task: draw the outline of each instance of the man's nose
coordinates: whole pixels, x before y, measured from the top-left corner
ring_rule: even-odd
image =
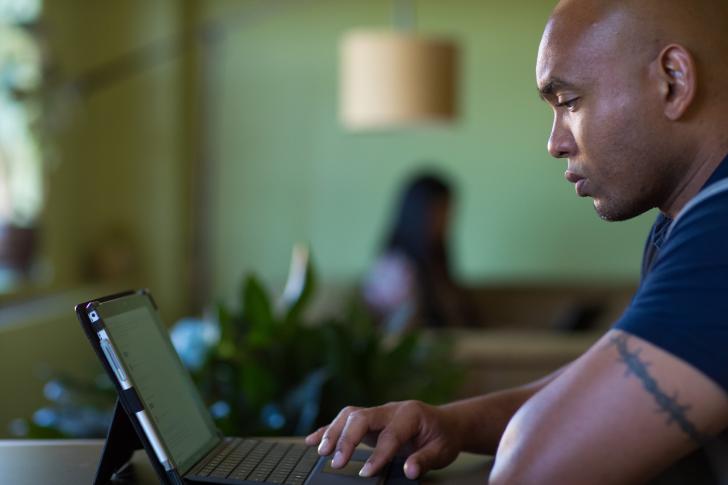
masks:
[[[576,145],[573,136],[571,132],[558,117],[554,121],[554,122],[547,146],[547,149],[550,155],[556,158],[567,158],[573,156],[576,150]]]

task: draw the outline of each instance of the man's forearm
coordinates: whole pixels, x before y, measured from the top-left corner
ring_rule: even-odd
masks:
[[[517,410],[532,396],[558,376],[566,366],[537,381],[521,386],[443,405],[441,409],[447,412],[457,427],[462,438],[462,451],[468,451],[478,453],[495,454],[501,437],[508,423]]]

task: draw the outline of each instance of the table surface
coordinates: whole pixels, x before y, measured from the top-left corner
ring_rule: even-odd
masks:
[[[0,476],[2,483],[17,485],[34,485],[48,483],[63,485],[92,483],[104,442],[103,440],[0,440]],[[447,468],[429,473],[421,480],[422,485],[433,484],[457,484],[461,485],[482,484],[492,463],[492,459],[485,456],[461,453],[457,460]],[[129,484],[143,485],[160,483],[144,451],[137,451],[132,458],[135,477]]]

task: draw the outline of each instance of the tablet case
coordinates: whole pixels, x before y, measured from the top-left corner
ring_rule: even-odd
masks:
[[[120,477],[129,472],[125,468],[135,450],[144,448],[159,478],[166,485],[185,485],[175,468],[166,469],[159,460],[153,445],[149,440],[135,414],[145,409],[134,388],[123,389],[99,342],[97,332],[106,328],[103,321],[97,313],[94,321],[89,317],[101,303],[123,297],[138,294],[148,297],[157,311],[156,304],[147,289],[142,290],[122,292],[76,305],[75,311],[87,337],[115,386],[118,396],[111,424],[108,431],[105,446],[97,469],[94,485],[105,485],[115,477]]]

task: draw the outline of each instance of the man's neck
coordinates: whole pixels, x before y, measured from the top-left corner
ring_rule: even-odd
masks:
[[[665,203],[659,207],[660,211],[666,216],[673,219],[677,216],[680,211],[692,198],[696,196],[720,164],[728,151],[728,148],[721,148],[700,154],[690,166],[690,167],[672,195]]]

